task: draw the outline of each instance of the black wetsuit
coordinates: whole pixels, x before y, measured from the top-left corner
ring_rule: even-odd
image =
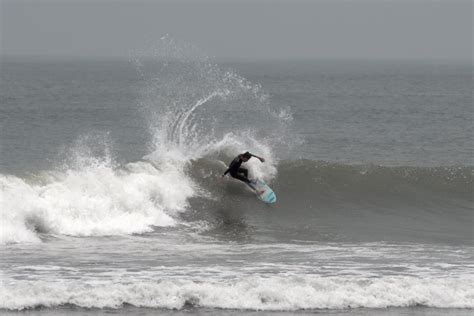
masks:
[[[241,160],[240,156],[237,156],[230,164],[227,170],[226,170],[224,174],[225,176],[228,172],[234,178],[238,179],[248,184],[251,182],[248,178],[248,170],[244,168],[240,168],[243,161]]]

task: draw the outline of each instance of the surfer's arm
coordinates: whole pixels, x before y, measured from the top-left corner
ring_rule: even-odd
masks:
[[[260,160],[262,162],[266,161],[265,160],[265,159],[256,155],[250,153],[251,156],[256,158]]]

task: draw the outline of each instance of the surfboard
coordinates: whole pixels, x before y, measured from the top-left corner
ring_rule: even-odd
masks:
[[[260,200],[266,203],[271,204],[276,202],[276,195],[272,189],[262,180],[258,179],[255,179],[248,185],[254,189],[257,196]]]

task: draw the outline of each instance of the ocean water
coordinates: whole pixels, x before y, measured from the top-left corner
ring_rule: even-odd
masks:
[[[473,246],[473,95],[472,65],[419,61],[260,61],[220,62],[166,44],[156,55],[123,60],[37,59],[3,58],[1,65],[0,104],[0,215],[0,311],[6,315],[116,314],[127,315],[210,313],[218,315],[314,313],[336,315],[470,315],[474,307]],[[263,178],[275,191],[279,200],[273,205],[264,205],[240,182],[220,176],[234,156],[248,150],[267,159],[264,164],[253,158],[247,163],[251,176]]]

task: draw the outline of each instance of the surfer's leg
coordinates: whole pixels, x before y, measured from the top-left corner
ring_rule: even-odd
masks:
[[[231,175],[232,177],[244,182],[248,184],[250,183],[250,180],[245,176],[239,173],[231,173]],[[239,170],[240,172],[240,169]]]
[[[248,170],[245,168],[239,168],[238,171],[238,173],[242,173],[248,180]]]
[[[232,177],[244,182],[245,183],[259,195],[261,195],[264,191],[265,190],[260,191],[259,192],[255,186],[255,183],[254,183],[246,177],[238,173],[231,173],[231,175]],[[245,168],[244,170],[245,170],[248,172]],[[240,169],[239,170],[240,172]]]

